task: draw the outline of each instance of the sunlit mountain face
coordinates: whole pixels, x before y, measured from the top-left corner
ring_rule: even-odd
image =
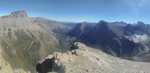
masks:
[[[149,67],[150,67],[150,14],[149,16],[150,10],[149,0],[43,0],[12,0],[14,1],[6,0],[1,0],[0,5],[0,73],[150,73]]]
[[[55,34],[57,34],[57,33],[53,31],[58,31],[62,30],[64,28],[63,25],[60,25],[61,23],[49,20],[47,20],[43,18],[29,17],[26,12],[27,11],[16,11],[14,12],[13,12],[9,15],[4,16],[0,17],[0,38],[0,47],[1,45],[0,51],[1,49],[0,56],[0,65],[2,68],[2,70],[0,70],[0,73],[10,73],[14,73],[13,71],[17,70],[17,72],[21,72],[22,73],[27,70],[32,71],[30,72],[35,72],[35,66],[38,61],[54,51],[61,50],[57,48],[60,48],[58,40]],[[8,69],[8,72],[7,72],[7,70],[4,69]],[[7,64],[9,65],[4,65]],[[19,69],[20,68],[22,69]]]

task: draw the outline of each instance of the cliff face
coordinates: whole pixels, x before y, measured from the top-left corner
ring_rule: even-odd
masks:
[[[25,10],[22,10],[18,11],[12,12],[10,16],[19,17],[27,17],[28,16]]]
[[[111,56],[106,54],[101,51],[94,49],[85,45],[81,43],[78,43],[79,49],[75,50],[69,51],[66,53],[55,53],[52,55],[50,55],[44,59],[50,59],[54,58],[55,62],[54,60],[55,67],[56,66],[60,67],[56,69],[55,68],[54,66],[53,70],[54,72],[61,73],[148,73],[150,72],[149,67],[150,67],[150,63],[138,62],[131,61],[125,60]],[[44,62],[44,61],[45,60],[41,61]]]

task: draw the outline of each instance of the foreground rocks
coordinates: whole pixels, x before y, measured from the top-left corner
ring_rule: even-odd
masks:
[[[52,67],[53,67],[51,72],[64,73],[150,73],[149,66],[150,68],[150,63],[137,62],[125,60],[114,57],[113,57],[102,52],[98,50],[88,47],[85,45],[81,43],[78,44],[79,48],[79,49],[74,50],[66,52],[67,53],[54,53],[53,55],[49,55],[46,59],[54,59],[54,63]],[[38,62],[42,64],[45,60]]]

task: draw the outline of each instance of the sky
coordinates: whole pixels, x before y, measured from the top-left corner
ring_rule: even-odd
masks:
[[[30,16],[40,17],[44,17],[49,19],[61,21],[78,22],[86,21],[89,22],[97,22],[101,20],[112,21],[123,21],[133,23],[138,21],[142,21],[146,23],[150,23],[149,18],[150,20],[150,0],[0,0],[0,16],[8,14],[13,11],[20,10],[26,10]]]

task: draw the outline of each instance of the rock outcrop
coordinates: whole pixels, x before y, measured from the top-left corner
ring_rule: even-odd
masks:
[[[58,70],[60,69],[54,69],[55,72],[59,73],[150,73],[149,66],[150,68],[150,63],[138,62],[130,61],[117,58],[106,54],[101,51],[97,50],[96,50],[85,45],[81,43],[79,43],[79,49],[74,50],[66,52],[67,53],[55,53],[52,55],[48,55],[50,56],[46,57],[46,59],[48,58],[50,59],[55,58],[55,60],[54,64],[60,67],[61,67],[61,71]],[[73,52],[76,51],[76,54],[71,53]],[[43,62],[47,60],[42,60],[42,62]],[[63,68],[63,72],[62,71]]]
[[[28,16],[25,10],[21,10],[13,12],[9,15],[11,16],[18,17],[27,17]]]

